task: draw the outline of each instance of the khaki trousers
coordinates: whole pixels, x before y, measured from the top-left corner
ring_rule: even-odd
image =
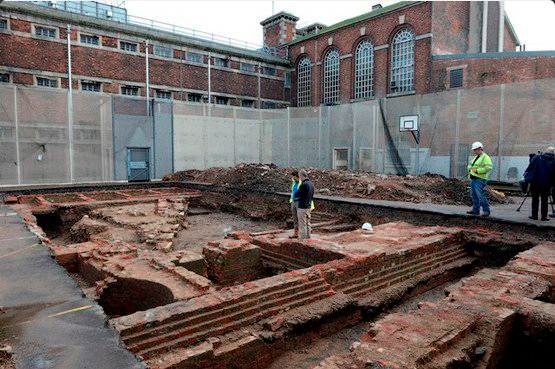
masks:
[[[310,214],[311,210],[309,209],[305,209],[297,208],[298,221],[300,234],[300,239],[309,239],[310,237],[311,228],[310,223]]]

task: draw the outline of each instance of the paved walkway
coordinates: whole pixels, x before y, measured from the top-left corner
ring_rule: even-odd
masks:
[[[465,214],[471,207],[460,205],[444,205],[432,204],[412,203],[397,201],[374,200],[357,198],[349,198],[328,196],[316,195],[314,199],[327,199],[339,202],[358,204],[365,204],[376,207],[382,207],[390,209],[398,209],[425,212],[432,214],[461,216],[467,218],[481,218]],[[555,218],[551,218],[547,221],[533,220],[529,219],[531,203],[531,199],[528,198],[518,213],[516,210],[520,205],[522,199],[518,199],[518,203],[514,204],[495,204],[491,205],[491,221],[500,221],[510,223],[527,224],[548,229],[555,229]],[[279,193],[287,196],[290,194],[284,193]],[[552,211],[550,206],[549,213]]]
[[[7,206],[0,206],[0,305],[4,311],[0,315],[0,341],[6,340],[12,344],[17,368],[22,369],[48,368],[57,369],[133,369],[146,368],[135,357],[121,346],[117,333],[106,324],[106,319],[102,310],[94,301],[83,297],[80,289],[72,278],[50,256],[48,248],[40,244],[38,238],[29,231],[21,218]]]

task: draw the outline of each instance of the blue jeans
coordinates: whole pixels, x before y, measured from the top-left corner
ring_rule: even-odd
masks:
[[[480,212],[480,205],[484,212],[490,212],[489,204],[485,192],[485,187],[488,182],[484,179],[471,179],[471,196],[473,204],[472,212],[479,214]]]

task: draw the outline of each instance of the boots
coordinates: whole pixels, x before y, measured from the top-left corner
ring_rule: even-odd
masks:
[[[292,236],[289,236],[289,238],[298,238],[299,236],[299,230],[298,226],[296,227],[294,227],[294,232]]]

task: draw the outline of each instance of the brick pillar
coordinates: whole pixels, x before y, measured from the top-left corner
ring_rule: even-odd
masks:
[[[263,40],[264,46],[271,47],[279,47],[293,40],[296,34],[296,23],[299,18],[287,12],[280,12],[266,19],[260,23],[263,27]]]

